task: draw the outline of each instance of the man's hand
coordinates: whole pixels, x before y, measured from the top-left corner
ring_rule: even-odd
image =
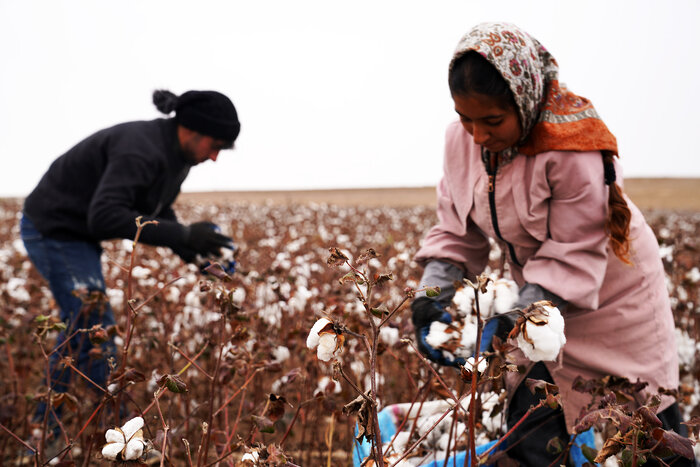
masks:
[[[436,321],[442,322],[448,324],[452,322],[452,317],[442,306],[438,301],[428,297],[419,297],[411,303],[412,317],[418,349],[427,358],[436,363],[446,366],[459,366],[465,363],[465,359],[459,358],[453,360],[445,357],[441,351],[432,347],[425,341],[430,331],[431,324]]]
[[[218,227],[213,223],[206,221],[193,223],[189,226],[186,241],[185,241],[187,249],[191,250],[203,257],[213,256],[217,257],[221,257],[221,248],[227,247],[232,248],[232,239],[220,233]]]

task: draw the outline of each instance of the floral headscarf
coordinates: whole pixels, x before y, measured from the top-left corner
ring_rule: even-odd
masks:
[[[537,40],[513,24],[503,23],[481,23],[468,32],[459,42],[450,64],[450,70],[455,61],[467,52],[473,50],[485,57],[500,73],[508,83],[518,108],[523,135],[515,151],[532,156],[545,151],[556,150],[586,151],[599,150],[617,154],[617,144],[615,138],[600,118],[589,100],[572,93],[558,81],[558,66],[556,60]]]

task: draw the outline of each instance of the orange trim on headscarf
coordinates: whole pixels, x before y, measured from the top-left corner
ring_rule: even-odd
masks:
[[[599,117],[593,106],[588,99],[578,96],[559,84],[558,80],[553,80],[547,85],[545,105],[541,110],[539,118],[533,127],[524,143],[518,147],[519,152],[531,156],[544,152],[557,150],[564,151],[605,151],[617,155],[617,143],[615,137]]]

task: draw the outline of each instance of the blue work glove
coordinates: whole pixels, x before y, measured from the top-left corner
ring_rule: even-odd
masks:
[[[452,359],[446,358],[440,350],[432,347],[426,342],[426,338],[430,331],[430,327],[433,322],[438,321],[447,324],[452,323],[452,317],[437,300],[427,297],[419,297],[411,303],[412,317],[418,349],[425,357],[434,362],[446,366],[457,366],[465,364],[465,359],[461,358]]]
[[[508,314],[501,314],[491,317],[483,327],[479,352],[492,351],[491,344],[494,335],[498,336],[501,340],[505,340],[515,324],[517,318],[517,314],[508,312]],[[527,283],[519,290],[519,297],[512,307],[513,310],[520,310],[524,309],[532,303],[541,300],[551,300],[557,307],[566,305],[563,299],[536,284]]]
[[[232,244],[225,246],[221,256],[213,261],[209,259],[198,256],[197,259],[197,264],[202,274],[211,274],[218,275],[215,271],[208,270],[213,263],[216,262],[224,273],[230,276],[234,274],[236,270],[237,262],[234,258],[236,249],[232,242]]]
[[[482,330],[482,332],[479,353],[493,350],[491,347],[491,342],[494,336],[498,336],[501,340],[505,340],[512,329],[515,323],[514,317],[506,314],[502,314],[491,317],[486,322]]]

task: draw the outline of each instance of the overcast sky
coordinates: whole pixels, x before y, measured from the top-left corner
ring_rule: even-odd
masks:
[[[125,121],[158,118],[150,99],[153,89],[164,88],[179,94],[190,89],[214,89],[229,95],[238,109],[243,128],[234,151],[223,152],[216,163],[208,162],[192,170],[183,191],[420,186],[436,185],[440,177],[445,126],[456,117],[446,83],[448,61],[461,35],[481,21],[509,21],[528,31],[548,48],[560,63],[560,79],[573,91],[590,99],[617,138],[626,177],[700,177],[700,153],[695,137],[700,131],[700,38],[696,31],[700,13],[700,1],[582,1],[355,0],[351,1],[259,0],[184,1],[170,0],[0,0],[0,152],[4,169],[0,170],[0,196],[24,196],[30,192],[53,160],[91,132]]]

